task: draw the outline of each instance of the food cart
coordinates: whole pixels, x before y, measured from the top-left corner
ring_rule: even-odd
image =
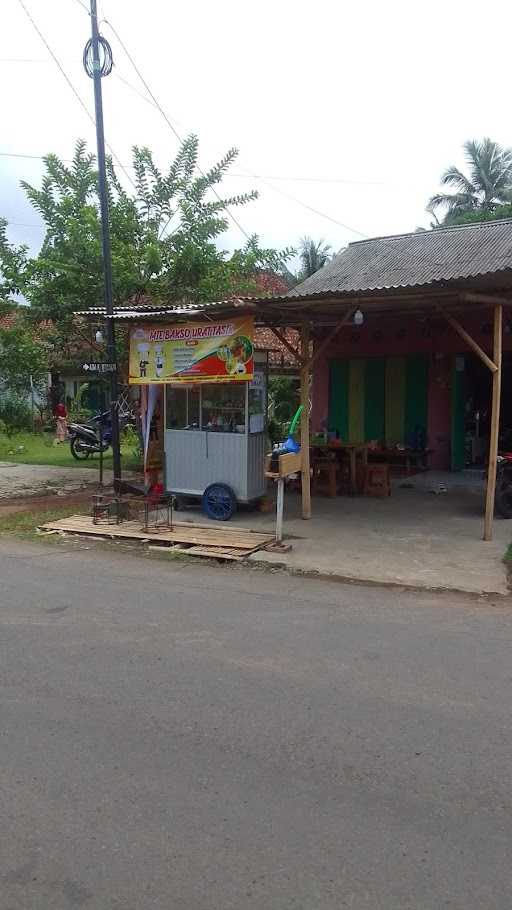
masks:
[[[254,324],[251,316],[214,322],[144,325],[132,330],[130,341],[130,383],[143,386],[157,385],[163,388],[163,413],[164,485],[167,492],[174,494],[178,508],[188,497],[201,498],[203,508],[208,516],[220,520],[230,519],[238,503],[248,503],[261,497],[265,491],[264,465],[266,448],[267,378],[267,353],[253,350]],[[146,414],[146,422],[151,421],[151,414]]]

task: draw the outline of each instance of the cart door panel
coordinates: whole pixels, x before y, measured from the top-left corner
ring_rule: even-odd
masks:
[[[209,484],[219,482],[229,485],[239,500],[246,501],[248,497],[247,486],[247,434],[209,432],[204,431],[171,430],[166,432],[166,486],[169,491],[193,495],[201,495]]]

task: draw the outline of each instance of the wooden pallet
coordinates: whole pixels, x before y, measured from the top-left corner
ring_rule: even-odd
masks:
[[[43,530],[53,533],[60,532],[112,539],[126,539],[143,541],[163,549],[175,547],[189,555],[231,560],[240,560],[268,544],[273,538],[269,535],[247,529],[234,527],[215,527],[174,521],[172,530],[165,528],[144,528],[139,520],[129,520],[116,524],[106,519],[101,519],[95,524],[89,515],[77,515],[49,522],[43,526]]]

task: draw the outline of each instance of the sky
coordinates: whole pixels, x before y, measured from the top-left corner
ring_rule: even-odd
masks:
[[[354,239],[405,232],[430,225],[425,202],[437,190],[440,173],[451,163],[463,166],[462,142],[469,138],[489,137],[512,146],[512,127],[509,122],[511,77],[507,54],[479,35],[481,0],[432,0],[428,3],[328,0],[318,5],[302,0],[231,0],[174,2],[161,0],[98,0],[102,31],[114,50],[114,73],[103,81],[106,138],[121,161],[129,166],[133,144],[149,146],[162,169],[174,158],[180,143],[154,105],[107,22],[111,21],[180,137],[194,130],[200,138],[200,165],[206,169],[234,145],[241,152],[221,190],[225,195],[257,189],[261,198],[233,212],[247,234],[258,233],[262,247],[297,247],[303,235],[325,240],[336,252]],[[95,130],[17,0],[2,0],[0,39],[0,75],[2,79],[2,128],[0,132],[0,215],[9,220],[9,238],[37,250],[43,237],[42,224],[20,188],[20,180],[39,185],[43,163],[36,157],[51,152],[70,159],[77,137],[85,138],[95,148]],[[89,110],[93,111],[92,83],[82,69],[82,51],[90,31],[89,0],[23,0]],[[492,17],[504,37],[512,30],[512,6],[503,0],[493,0]],[[227,249],[239,248],[246,239],[233,223],[221,243]]]

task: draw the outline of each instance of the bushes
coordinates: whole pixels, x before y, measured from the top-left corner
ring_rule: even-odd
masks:
[[[268,434],[272,444],[282,441],[286,438],[288,426],[299,404],[299,389],[297,380],[289,377],[275,376],[269,378],[268,397],[269,410],[268,419]]]
[[[133,426],[127,425],[122,432],[122,443],[129,448],[131,458],[136,469],[142,468],[144,461],[144,451],[141,436]]]
[[[26,400],[21,396],[14,393],[10,393],[0,396],[0,430],[10,438],[14,433],[31,429],[32,421],[32,417],[30,408]]]

